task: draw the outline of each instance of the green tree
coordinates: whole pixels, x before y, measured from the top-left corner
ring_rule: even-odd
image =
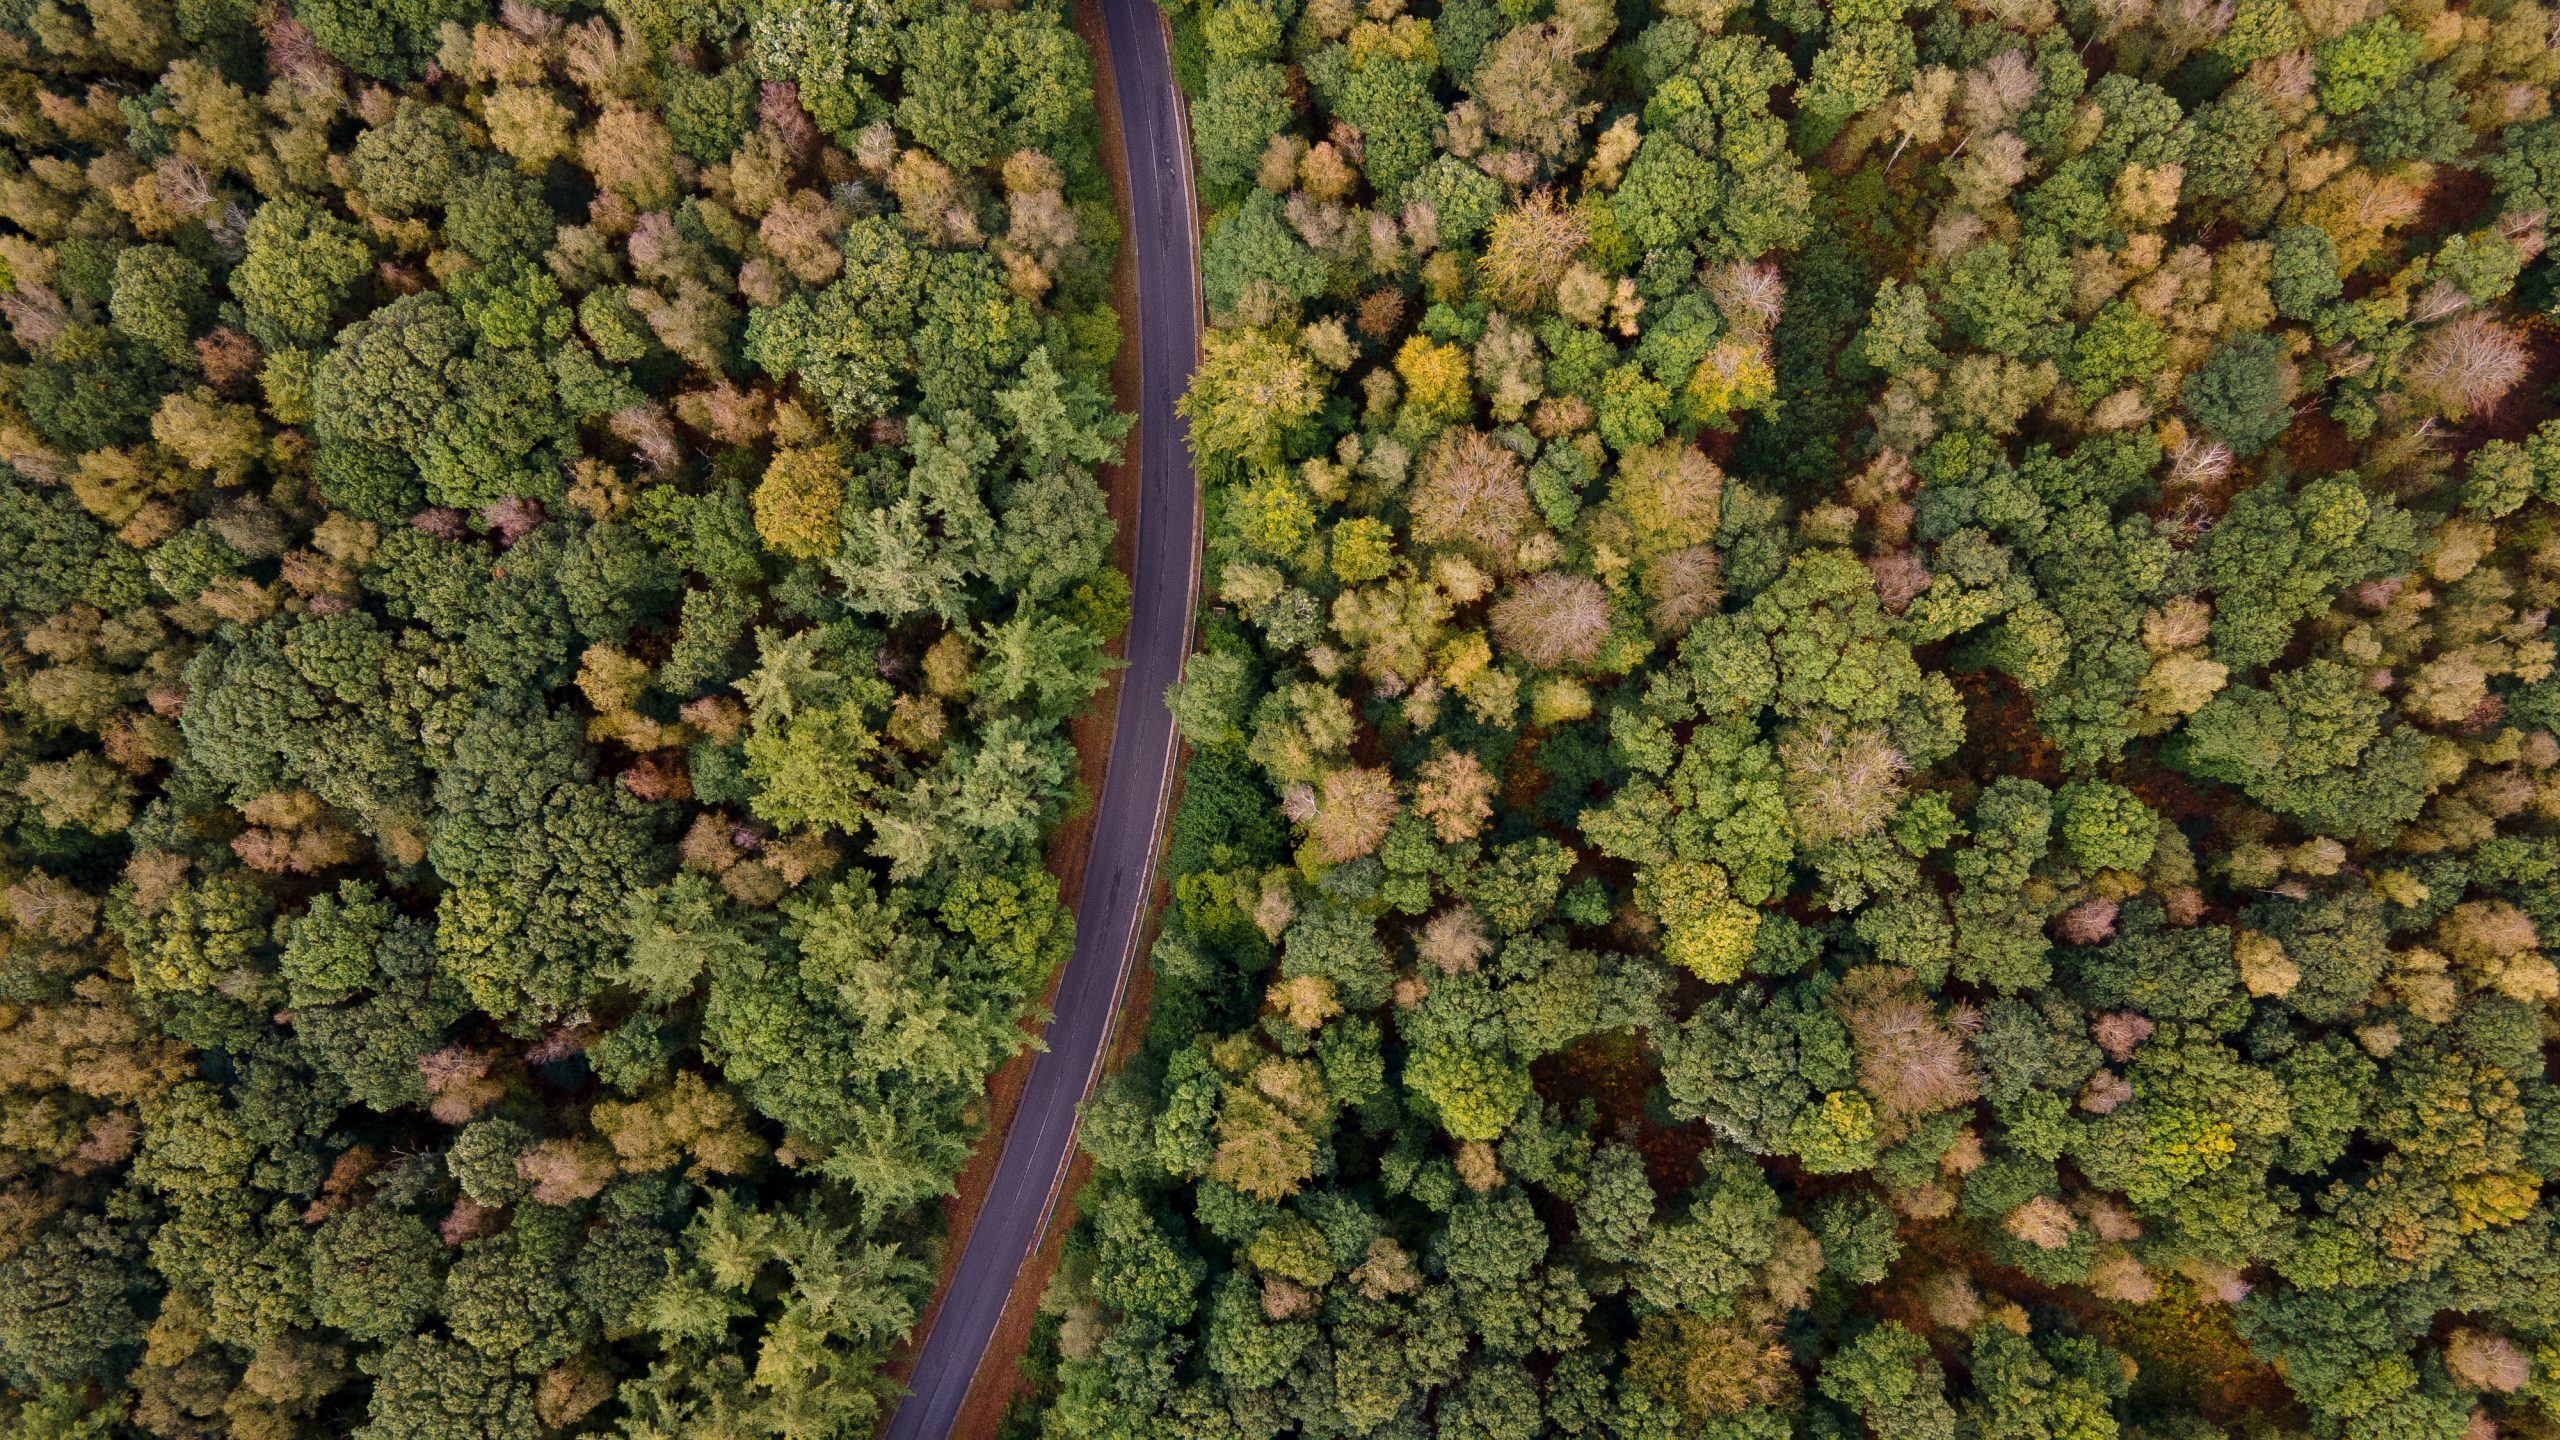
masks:
[[[1945,1397],[1945,1375],[1921,1338],[1894,1322],[1886,1320],[1842,1347],[1823,1365],[1816,1384],[1823,1395],[1851,1409],[1878,1440],[1943,1440],[1956,1434],[1957,1416]]]
[[[532,1384],[466,1346],[420,1334],[397,1342],[379,1355],[367,1423],[352,1432],[364,1440],[527,1440],[541,1431],[534,1410]]]
[[[951,11],[925,17],[898,29],[902,97],[895,112],[902,128],[953,166],[976,169],[1016,149],[1044,149],[1065,133],[1091,93],[1090,72],[1081,49],[1053,9],[1044,6],[993,12]]]
[[[2310,481],[2293,492],[2269,483],[2244,492],[2202,547],[2207,583],[2218,595],[2212,630],[2215,655],[2242,670],[2269,663],[2281,653],[2294,625],[2326,608],[2331,596],[2344,585],[2401,568],[2414,553],[2417,540],[2412,519],[2388,499],[2369,495],[2352,473]]]
[[[317,1318],[359,1340],[389,1343],[407,1339],[436,1307],[443,1288],[443,1248],[425,1224],[409,1212],[377,1200],[326,1220],[315,1233],[311,1249],[313,1310]]]
[[[2068,783],[2054,796],[2061,840],[2073,859],[2086,869],[2140,869],[2153,855],[2159,827],[2158,818],[2130,791],[2108,782],[2083,780]]]
[[[263,345],[315,347],[334,333],[333,321],[371,267],[371,251],[356,228],[298,197],[278,197],[260,206],[249,222],[244,255],[228,280],[242,307],[248,332]]]
[[[1775,1251],[1780,1203],[1755,1164],[1739,1157],[1722,1157],[1702,1165],[1704,1173],[1683,1213],[1656,1228],[1638,1256],[1630,1287],[1644,1303],[1661,1310],[1683,1310],[1710,1320],[1732,1315],[1736,1300]]]
[[[336,345],[321,359],[313,378],[316,432],[323,441],[342,440],[413,450],[424,442],[459,383],[472,335],[457,309],[437,293],[402,297],[357,321],[339,334]]]
[[[576,1239],[575,1226],[564,1212],[548,1206],[520,1205],[510,1226],[502,1233],[466,1242],[446,1279],[442,1309],[451,1333],[491,1363],[524,1374],[538,1373],[566,1359],[585,1338],[587,1314],[572,1294],[565,1265]]]
[[[2242,457],[2252,456],[2265,449],[2291,424],[2292,414],[2286,365],[2278,345],[2269,336],[2242,335],[2217,348],[2211,358],[2181,383],[2180,402],[2202,427]],[[2312,289],[2287,288],[2281,298],[2294,301],[2316,290],[2316,280]],[[2317,267],[2317,258],[2307,257],[2294,263]]]
[[[1312,363],[1298,347],[1254,331],[1214,331],[1204,339],[1203,359],[1179,405],[1190,425],[1191,442],[1199,453],[1259,460],[1275,456],[1283,433],[1317,412],[1323,398]]]
[[[215,302],[210,276],[199,263],[176,250],[162,245],[135,245],[122,250],[117,257],[109,309],[119,333],[152,349],[172,366],[189,367],[195,362],[192,338],[211,318]]]
[[[71,1215],[34,1233],[0,1263],[0,1355],[5,1358],[13,1379],[24,1377],[38,1384],[69,1384],[115,1375],[118,1360],[142,1339],[143,1327],[133,1303],[136,1280],[125,1240],[98,1217]]]

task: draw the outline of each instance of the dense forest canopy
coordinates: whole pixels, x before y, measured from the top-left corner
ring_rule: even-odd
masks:
[[[29,1437],[811,1437],[867,1434],[889,1392],[881,1362],[926,1299],[945,1194],[982,1119],[983,1091],[1072,936],[1041,846],[1078,797],[1064,723],[1099,686],[1128,605],[1096,472],[1127,430],[1105,395],[1119,328],[1106,294],[1117,229],[1097,157],[1089,64],[1062,5],[530,0],[25,0],[0,14],[0,1170],[0,1432]]]
[[[1174,699],[1191,757],[1144,1048],[1092,1106],[1083,1140],[1096,1165],[1015,1431],[1058,1437],[1872,1440],[2485,1440],[2560,1434],[2560,1098],[2550,1082],[2560,916],[2560,695],[2547,619],[2560,591],[2560,352],[2548,242],[2560,202],[2560,29],[2535,0],[1176,0],[1169,8],[1196,132],[1211,332],[1186,407],[1209,498],[1206,641]]]

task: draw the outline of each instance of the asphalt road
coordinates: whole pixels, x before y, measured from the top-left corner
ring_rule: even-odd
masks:
[[[908,1380],[911,1390],[884,1431],[889,1440],[942,1440],[951,1433],[1019,1273],[1029,1264],[1071,1161],[1079,1105],[1094,1083],[1128,978],[1152,885],[1176,758],[1175,733],[1163,698],[1189,650],[1197,598],[1198,494],[1183,422],[1173,409],[1197,362],[1201,313],[1188,137],[1155,0],[1101,0],[1124,140],[1137,297],[1141,403],[1138,442],[1140,496],[1127,661],[1087,870],[1075,909],[1077,932],[1044,1041],[1010,1126],[992,1186]]]

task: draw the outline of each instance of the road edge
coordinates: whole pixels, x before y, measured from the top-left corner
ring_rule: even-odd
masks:
[[[1142,863],[1135,877],[1142,899],[1116,966],[1106,1021],[1079,1092],[1024,1255],[947,1434],[989,1434],[1000,1423],[1023,1358],[1020,1347],[999,1348],[1012,1320],[1029,1321],[1065,1230],[1058,1225],[1082,1157],[1078,1144],[1083,1106],[1103,1074],[1122,1060],[1130,1029],[1127,1007],[1140,958],[1157,930],[1162,902],[1158,872],[1188,750],[1177,729],[1170,731],[1155,789],[1157,804]],[[1105,0],[1076,0],[1076,27],[1092,53],[1097,105],[1113,143],[1105,144],[1105,164],[1117,157],[1112,176],[1138,313],[1123,317],[1136,341],[1140,412],[1144,413],[1146,358],[1133,164],[1122,119],[1121,66],[1111,47]],[[1166,84],[1174,118],[1172,144],[1192,281],[1193,320],[1188,372],[1200,359],[1207,314],[1197,274],[1200,224],[1188,101],[1168,71]],[[1197,636],[1204,526],[1194,473],[1186,551],[1188,566],[1173,676],[1181,678]],[[940,1287],[901,1348],[909,1379],[951,1294]],[[1147,431],[1142,421],[1125,464],[1140,477],[1137,526],[1143,526]],[[1169,23],[1152,0],[1117,0],[1143,6],[1170,58],[1173,40]],[[965,1257],[966,1238],[958,1238],[945,1282],[956,1280]],[[882,1418],[881,1434],[895,1434],[903,1402]],[[1178,422],[1155,442],[1183,446]],[[997,1166],[1015,1137],[1009,1124],[997,1148]],[[1112,726],[1113,761],[1127,727]],[[1134,533],[1131,542],[1133,584],[1141,552]]]

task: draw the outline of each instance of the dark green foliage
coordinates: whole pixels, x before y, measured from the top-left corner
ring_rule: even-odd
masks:
[[[1190,745],[1137,1054],[1083,1117],[1095,1175],[1045,1303],[1016,1437],[2060,1440],[2540,1435],[2552,1421],[2560,1110],[2547,1070],[2559,885],[2551,641],[2560,432],[2544,419],[2559,69],[2538,7],[2130,6],[1327,4],[1184,0],[1166,7],[1200,167],[1208,330],[1183,414],[1205,489],[1202,646],[1169,702]],[[952,1181],[1073,927],[1042,850],[1094,762],[1067,744],[1132,604],[1095,476],[1129,438],[1107,395],[1115,218],[1093,148],[1091,73],[1063,6],[607,1],[600,7],[18,4],[0,96],[0,454],[0,1427],[34,1435],[845,1436],[879,1429]]]
[[[536,186],[512,165],[490,163],[459,173],[444,193],[445,231],[455,245],[485,266],[511,259],[535,259],[553,239],[555,219]]]
[[[755,77],[749,68],[740,64],[706,74],[689,66],[675,65],[666,69],[662,92],[667,126],[678,151],[703,164],[716,164],[726,160],[750,130],[755,98]]]
[[[2348,475],[2316,480],[2291,493],[2278,484],[2261,485],[2238,498],[2202,547],[2206,583],[2219,597],[2212,622],[2216,656],[2237,667],[2250,668],[2276,660],[2295,624],[2321,610],[2339,588],[2405,564],[2416,548],[2415,523],[2387,498],[2369,495]]]
[[[1956,1418],[1944,1395],[1945,1374],[1919,1337],[1890,1320],[1867,1332],[1832,1357],[1822,1370],[1818,1383],[1822,1394],[1857,1414],[1874,1434],[1905,1440],[1949,1440],[1956,1432]]]
[[[92,1219],[76,1218],[47,1226],[26,1237],[0,1265],[0,1269],[0,1360],[5,1360],[11,1385],[73,1384],[92,1379],[107,1380],[142,1337],[143,1323],[133,1304],[137,1281],[125,1241],[107,1226]]]
[[[416,1217],[390,1205],[367,1204],[325,1222],[314,1235],[312,1291],[315,1317],[361,1341],[397,1341],[411,1334],[435,1307],[442,1288],[443,1249],[427,1226]]]
[[[1080,47],[1055,10],[1036,5],[1025,9],[982,12],[959,10],[927,15],[899,31],[902,97],[896,111],[899,126],[950,165],[976,169],[1019,149],[1047,150],[1064,137],[1091,93],[1089,70]]]
[[[1206,91],[1191,110],[1201,192],[1213,202],[1241,197],[1271,135],[1289,118],[1285,90],[1285,73],[1277,64],[1238,64],[1213,70]]]
[[[150,345],[125,340],[99,328],[81,327],[65,333],[19,375],[16,399],[43,439],[74,453],[137,443],[148,437],[150,417],[173,380]]]
[[[2560,477],[2534,323],[2560,150],[2530,101],[2559,81],[2539,10],[2331,15],[2275,0],[2215,12],[2081,4],[2035,13],[1865,1],[1637,11],[1456,1],[1416,11],[1184,0],[1167,6],[1201,147],[1207,340],[1185,409],[1207,503],[1203,645],[1168,702],[1192,747],[1143,1059],[1098,1109],[1090,1227],[1053,1293],[1060,1333],[1020,1424],[1054,1440],[1163,1434],[1933,1440],[2302,1432],[2333,1439],[2547,1424],[2549,1168],[2560,1152],[2546,1064],[2553,901],[2549,538]]]
[[[1073,920],[1042,862],[1079,768],[1065,731],[1096,690],[1129,607],[1097,470],[1120,454],[1107,300],[1117,234],[1093,141],[1090,68],[1063,10],[609,2],[580,11],[464,0],[181,1],[0,14],[11,56],[0,172],[0,456],[0,1215],[0,1428],[14,1435],[527,1440],[543,1435],[850,1435],[875,1430],[893,1392],[884,1365],[927,1299],[941,1210],[1036,996],[1073,944]],[[1325,1075],[1384,1114],[1385,1059],[1378,1031],[1327,1048]]]
[[[412,79],[433,55],[437,28],[450,21],[470,22],[486,12],[472,0],[331,0],[303,0],[294,10],[320,47],[362,74],[399,83]]]
[[[2294,226],[2278,231],[2273,237],[2273,271],[2270,281],[2271,297],[2279,313],[2291,319],[2308,321],[2314,317],[2321,306],[2342,292],[2336,247],[2326,232],[2311,226]]]
[[[117,331],[153,351],[172,366],[190,366],[194,357],[191,340],[210,318],[215,304],[208,274],[200,264],[168,246],[136,245],[119,252],[108,303]]]
[[[2241,456],[2255,455],[2275,440],[2292,420],[2282,359],[2276,344],[2265,336],[2244,336],[2220,349],[2181,385],[2180,402],[2202,427]],[[2306,298],[2317,293],[2317,253],[2294,262],[2315,267],[2307,281],[2289,281],[2281,296],[2290,305],[2317,303]]]
[[[437,293],[399,298],[342,331],[314,374],[314,405],[319,439],[373,444],[410,452],[427,440],[440,408],[455,387],[472,337],[458,310]]]
[[[352,1432],[363,1440],[517,1440],[538,1434],[530,1383],[509,1374],[503,1365],[452,1342],[421,1334],[401,1341],[381,1354],[366,1423]]]
[[[251,336],[268,346],[314,346],[334,332],[332,320],[370,266],[370,253],[355,227],[299,199],[281,198],[261,205],[249,224],[245,253],[229,281],[242,306]]]
[[[2546,119],[2507,129],[2496,152],[2483,160],[2483,167],[2496,182],[2498,199],[2508,210],[2548,209],[2560,195],[2560,121]]]
[[[1270,286],[1289,300],[1308,300],[1322,289],[1329,271],[1322,258],[1308,248],[1287,225],[1279,198],[1259,189],[1246,197],[1240,208],[1204,238],[1201,259],[1204,293],[1212,306],[1221,310],[1232,309],[1245,298],[1249,285]]]
[[[31,489],[13,472],[0,471],[0,542],[14,562],[0,569],[0,607],[38,617],[81,602],[112,613],[142,602],[149,590],[141,558],[118,546],[63,493]]]
[[[2179,928],[2164,925],[2159,903],[2145,898],[2134,903],[2118,914],[2118,936],[2104,945],[2067,953],[2060,969],[2073,994],[2094,1010],[2129,1009],[2155,1019],[2201,1020],[2210,1016],[2231,997],[2239,978],[2233,962],[2232,934],[2222,926]]]

